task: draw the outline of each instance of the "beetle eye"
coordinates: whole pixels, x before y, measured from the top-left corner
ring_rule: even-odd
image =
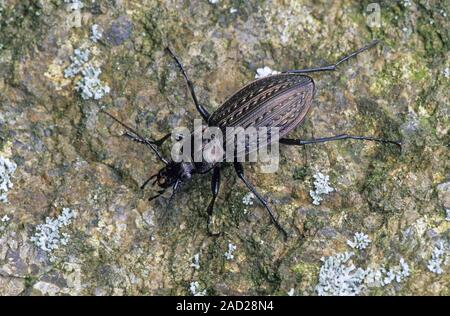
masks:
[[[182,134],[178,134],[175,136],[175,140],[178,141],[184,140],[182,139],[184,138]]]

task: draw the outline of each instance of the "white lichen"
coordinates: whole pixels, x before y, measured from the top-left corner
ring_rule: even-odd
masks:
[[[410,0],[404,0],[403,3],[404,6],[406,7],[410,7],[412,5],[412,1]]]
[[[317,294],[321,296],[354,296],[359,294],[365,288],[363,283],[365,276],[365,272],[362,268],[357,268],[349,262],[350,258],[355,254],[352,252],[344,252],[325,258],[320,258],[323,263],[319,273],[319,282],[316,288]]]
[[[83,1],[79,0],[64,0],[65,3],[67,3],[67,6],[69,10],[73,11],[82,9],[84,6]]]
[[[367,268],[364,283],[369,287],[379,287],[384,285],[383,282],[384,278],[383,274],[385,270],[381,268]]]
[[[295,290],[296,289],[292,288],[287,292],[288,296],[294,296],[295,294]]]
[[[233,252],[237,249],[236,245],[235,245],[230,242],[228,244],[228,248],[227,253],[226,251],[224,255],[227,260],[231,260],[235,258],[234,257]]]
[[[95,43],[102,38],[103,34],[101,29],[98,24],[93,24],[91,28],[91,34],[90,39]]]
[[[431,258],[428,262],[427,266],[428,270],[436,274],[442,274],[443,272],[442,265],[444,265],[447,263],[448,251],[444,242],[441,240],[436,243],[433,249]]]
[[[257,74],[255,75],[255,79],[262,78],[267,76],[279,74],[280,72],[273,70],[270,68],[266,66],[262,67],[264,68],[258,68],[257,70]]]
[[[90,64],[82,70],[82,77],[76,84],[76,89],[80,92],[83,99],[88,99],[92,98],[96,100],[100,99],[106,94],[110,92],[109,86],[103,85],[99,77],[101,73],[101,69],[93,66]]]
[[[450,221],[450,209],[447,209],[445,210],[446,214],[445,220],[448,221]]]
[[[206,290],[201,290],[199,283],[196,281],[192,282],[191,281],[189,289],[192,295],[197,296],[206,296],[207,294]]]
[[[382,286],[388,285],[394,281],[398,283],[402,282],[404,279],[410,275],[410,270],[409,265],[405,262],[403,258],[401,258],[400,261],[399,265],[397,266],[392,267],[388,270],[381,268],[380,271],[385,275],[382,281]]]
[[[75,212],[68,208],[63,208],[62,212],[57,218],[53,218],[47,217],[44,223],[36,226],[35,234],[30,239],[36,246],[50,255],[50,260],[53,261],[54,259],[53,252],[63,246],[67,245],[70,235],[62,231],[62,229],[70,224],[75,216]]]
[[[10,159],[6,158],[0,156],[0,202],[4,202],[5,203],[8,201],[7,196],[8,191],[13,187],[12,178],[12,176],[15,171],[17,167],[16,163]]]
[[[356,248],[357,249],[362,250],[367,248],[371,241],[368,235],[365,234],[361,232],[358,232],[354,234],[353,240],[347,240],[347,244],[352,248]]]
[[[328,194],[334,191],[334,188],[331,187],[329,183],[329,176],[324,174],[320,172],[317,172],[317,173],[313,175],[314,179],[314,190],[310,190],[310,195],[313,200],[312,204],[316,205],[320,205],[320,203],[323,199],[322,195]]]
[[[89,59],[90,52],[89,49],[82,50],[80,49],[75,49],[74,51],[74,55],[70,57],[72,63],[64,70],[64,74],[65,78],[70,78],[74,77],[78,74],[84,69],[85,65]]]
[[[101,69],[89,62],[90,50],[88,49],[74,49],[74,55],[70,58],[72,62],[64,71],[64,76],[67,78],[71,78],[81,74],[80,78],[76,81],[75,88],[81,95],[84,100],[94,98],[92,99],[98,100],[111,91],[108,85],[102,83],[98,76],[101,74]]]
[[[9,221],[10,219],[8,215],[4,215],[0,220],[0,221],[4,223]]]
[[[323,263],[319,273],[319,282],[316,288],[316,292],[322,296],[353,296],[361,294],[366,288],[386,286],[394,281],[400,283],[410,275],[410,268],[402,257],[398,266],[394,266],[387,270],[383,267],[379,268],[370,268],[364,269],[353,265],[350,260],[354,256],[354,252],[344,252],[325,258],[320,259]]]
[[[248,206],[251,205],[253,205],[253,200],[255,197],[255,195],[251,192],[249,192],[249,193],[245,195],[242,199],[242,203]]]
[[[450,70],[447,66],[443,71],[443,74],[445,78],[449,78],[450,76]]]
[[[196,254],[195,254],[193,258],[193,262],[191,264],[191,268],[192,266],[195,270],[199,270],[200,268],[200,261],[199,263],[200,254],[198,253]]]
[[[230,7],[230,13],[232,14],[237,12],[238,10],[237,9],[232,7],[231,9]]]
[[[217,4],[220,0],[208,0],[209,2],[209,3],[213,4]]]

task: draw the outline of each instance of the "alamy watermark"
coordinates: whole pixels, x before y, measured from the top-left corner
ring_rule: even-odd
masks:
[[[380,4],[378,3],[369,3],[366,8],[367,17],[366,22],[367,26],[371,28],[380,28],[381,26],[381,11]]]
[[[174,130],[171,137],[173,142],[171,153],[171,157],[174,162],[189,162],[200,163],[204,162],[213,164],[223,162],[257,162],[262,163],[261,170],[264,173],[272,173],[278,171],[279,159],[279,128],[275,127],[225,127],[222,129],[218,127],[202,125],[202,119],[195,119],[193,132],[185,127],[179,127]]]

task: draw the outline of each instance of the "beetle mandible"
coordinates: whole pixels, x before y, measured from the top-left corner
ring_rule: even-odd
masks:
[[[287,134],[301,124],[311,107],[315,91],[315,85],[313,79],[305,74],[310,73],[336,70],[337,66],[355,56],[375,46],[379,42],[375,40],[370,43],[340,59],[336,63],[326,66],[295,70],[284,71],[279,74],[264,77],[251,82],[232,95],[211,115],[204,106],[199,103],[193,85],[180,61],[169,47],[165,49],[172,57],[179,68],[186,82],[194,103],[199,113],[207,125],[222,128],[235,126],[250,127],[279,127],[279,143],[289,145],[304,145],[346,139],[365,140],[401,146],[400,142],[372,137],[343,134],[335,136],[318,138],[307,140],[284,138]],[[100,110],[128,130],[123,135],[134,141],[148,146],[165,166],[143,183],[142,190],[151,180],[160,187],[157,195],[148,199],[151,200],[163,194],[167,188],[172,188],[169,204],[182,183],[186,182],[195,174],[205,174],[212,171],[211,191],[212,197],[207,208],[207,230],[209,235],[220,235],[211,231],[210,226],[214,205],[219,192],[220,184],[220,172],[223,162],[176,162],[165,159],[158,149],[171,135],[170,133],[155,141],[145,138],[135,130],[105,111]],[[245,176],[242,162],[234,161],[233,165],[238,176],[264,207],[267,211],[273,223],[286,239],[288,235],[285,230],[278,222],[271,208],[267,202]],[[276,112],[278,115],[266,115],[270,112]],[[289,98],[292,102],[280,102]]]

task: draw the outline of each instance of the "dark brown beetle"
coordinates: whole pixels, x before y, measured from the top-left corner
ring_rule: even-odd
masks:
[[[305,140],[284,138],[288,133],[301,124],[311,107],[315,91],[315,86],[312,78],[303,74],[324,71],[334,71],[339,64],[376,45],[379,41],[375,41],[346,56],[334,64],[328,66],[298,70],[288,70],[276,75],[269,76],[252,81],[230,97],[212,115],[198,102],[193,86],[178,58],[167,48],[168,53],[172,56],[179,67],[186,81],[192,97],[198,111],[208,126],[216,126],[222,129],[228,127],[237,126],[245,128],[250,127],[279,127],[279,143],[290,145],[301,145],[346,139],[366,140],[394,144],[400,146],[400,142],[370,137],[343,134],[335,136]],[[160,195],[169,187],[173,189],[170,201],[182,183],[187,181],[195,174],[204,174],[213,171],[211,186],[212,198],[207,208],[208,220],[208,233],[213,235],[210,230],[210,223],[214,204],[218,194],[220,185],[220,168],[223,163],[193,162],[175,162],[166,160],[157,149],[172,135],[168,134],[159,140],[155,141],[144,138],[136,131],[118,120],[108,113],[104,112],[128,130],[124,135],[135,141],[146,145],[151,148],[165,165],[158,173],[150,177],[142,186],[143,189],[148,182],[154,179],[153,185],[157,183],[161,190],[152,199]],[[269,214],[272,221],[282,234],[287,238],[287,233],[277,221],[272,210],[266,201],[244,175],[242,163],[235,161],[233,165],[238,176],[263,205]]]

